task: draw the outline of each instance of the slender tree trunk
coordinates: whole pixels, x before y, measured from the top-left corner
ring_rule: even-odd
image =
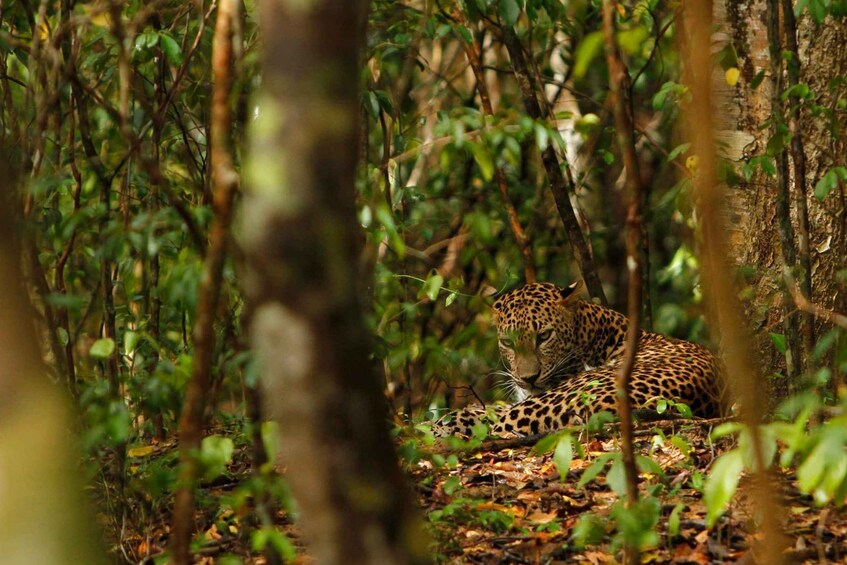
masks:
[[[268,412],[280,423],[283,456],[313,557],[322,564],[391,563],[424,562],[426,541],[389,438],[387,405],[369,357],[370,338],[363,324],[355,266],[359,250],[354,198],[358,134],[358,52],[362,44],[367,3],[317,0],[308,3],[265,0],[259,3],[264,40],[264,68],[260,109],[262,119],[254,125],[248,170],[249,190],[245,198],[245,247],[248,265],[247,293],[252,313],[251,335],[261,360]]]
[[[643,282],[642,273],[644,258],[642,242],[642,210],[644,190],[634,140],[630,76],[622,60],[616,37],[615,15],[619,4],[614,0],[603,0],[603,24],[606,58],[608,67],[610,94],[613,98],[614,112],[618,145],[624,161],[628,202],[627,213],[626,238],[628,282],[628,321],[625,356],[617,377],[617,399],[621,430],[622,459],[627,479],[627,505],[631,507],[638,499],[638,474],[635,462],[633,439],[632,409],[629,394],[631,376],[638,350],[641,331],[643,302]],[[640,548],[636,546],[626,546],[623,561],[630,565],[640,563]]]
[[[201,443],[208,390],[211,383],[211,372],[215,343],[214,323],[219,302],[234,196],[239,180],[234,168],[231,147],[232,112],[230,105],[230,96],[233,82],[232,69],[233,42],[232,27],[241,5],[239,0],[222,0],[218,9],[212,56],[212,67],[214,84],[211,114],[211,150],[214,218],[211,227],[208,247],[204,262],[196,319],[193,334],[195,356],[193,372],[187,388],[179,425],[180,455],[180,483],[175,495],[171,541],[172,560],[178,565],[190,564],[190,542],[194,527],[195,486],[200,470],[195,454]]]
[[[704,293],[719,321],[722,348],[727,370],[726,378],[741,407],[741,417],[750,435],[755,469],[752,488],[755,508],[760,512],[762,536],[753,548],[755,562],[777,565],[784,562],[785,537],[781,529],[780,519],[784,515],[769,476],[761,442],[760,426],[765,412],[765,406],[761,376],[757,370],[747,331],[737,301],[737,291],[729,262],[726,222],[722,208],[726,198],[717,176],[718,167],[712,119],[714,105],[712,95],[713,62],[711,58],[712,28],[711,3],[707,0],[696,0],[685,5],[680,19],[680,35],[683,39],[682,53],[685,72],[685,82],[692,93],[692,102],[688,114],[688,126],[693,138],[693,150],[699,157],[700,166],[694,180],[699,202],[698,209],[702,224],[702,244],[700,256],[704,279]]]
[[[588,292],[603,305],[608,304],[588,244],[578,222],[569,198],[574,191],[574,185],[569,164],[565,161],[564,166],[568,182],[562,174],[562,167],[551,141],[542,152],[542,160],[550,185],[558,211],[563,223],[570,245],[578,264]],[[529,116],[536,120],[545,118],[538,100],[539,90],[536,86],[532,77],[520,42],[513,29],[504,26],[501,30],[502,38],[511,59],[512,67],[519,86],[526,111]]]

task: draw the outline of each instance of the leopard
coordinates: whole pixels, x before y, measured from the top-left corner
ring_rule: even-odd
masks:
[[[441,418],[433,427],[436,436],[473,436],[476,424],[487,423],[489,435],[504,437],[542,435],[563,429],[587,424],[592,415],[602,412],[617,413],[616,377],[624,360],[628,318],[612,309],[581,298],[582,280],[565,287],[545,282],[530,283],[499,295],[492,305],[500,352],[506,366],[507,386],[515,402],[504,406],[473,405]],[[660,403],[687,406],[682,412],[697,418],[712,418],[726,415],[728,407],[723,365],[719,357],[701,345],[640,329],[638,347],[630,380],[629,395],[633,409],[656,412]]]

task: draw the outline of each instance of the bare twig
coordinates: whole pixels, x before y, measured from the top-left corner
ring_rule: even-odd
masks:
[[[790,275],[786,275],[786,284],[795,304],[800,310],[818,318],[825,320],[842,328],[847,329],[847,316],[833,311],[808,300],[802,291],[799,285]]]

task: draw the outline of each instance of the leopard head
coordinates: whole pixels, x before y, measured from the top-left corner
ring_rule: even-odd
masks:
[[[582,285],[581,281],[564,288],[548,283],[532,283],[506,293],[498,298],[493,305],[497,327],[500,352],[506,363],[510,380],[508,386],[518,401],[536,393],[548,390],[558,384],[566,377],[577,373],[581,368],[575,337],[575,322],[578,291]]]

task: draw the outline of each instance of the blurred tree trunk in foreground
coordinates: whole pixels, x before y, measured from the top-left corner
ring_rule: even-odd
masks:
[[[82,493],[82,483],[77,480],[75,458],[71,454],[73,442],[66,410],[56,387],[50,384],[36,342],[34,328],[23,289],[12,219],[8,212],[12,200],[6,186],[0,186],[0,294],[4,302],[0,319],[0,524],[0,555],[4,563],[46,563],[55,564],[100,563],[98,547],[90,527],[92,523]]]
[[[847,288],[843,274],[847,249],[847,198],[844,181],[839,179],[825,196],[818,190],[821,180],[843,162],[845,116],[843,112],[833,111],[843,99],[843,77],[847,69],[847,53],[843,48],[847,32],[844,20],[828,18],[825,26],[817,25],[805,10],[794,22],[792,2],[772,0],[745,0],[741,2],[718,1],[714,5],[715,21],[719,24],[720,62],[724,69],[739,69],[737,84],[722,77],[714,82],[720,86],[721,107],[717,112],[716,135],[723,144],[725,157],[750,178],[739,178],[727,191],[730,233],[728,241],[749,285],[743,296],[748,299],[746,315],[757,335],[756,347],[766,375],[781,373],[795,378],[805,365],[805,353],[813,339],[829,329],[819,324],[813,329],[804,319],[797,319],[796,307],[786,299],[783,271],[787,267],[812,301],[835,311],[847,311]],[[789,334],[790,365],[772,342],[768,333]],[[792,317],[799,324],[800,340],[792,343],[790,335]]]
[[[362,320],[355,266],[359,241],[354,202],[354,180],[358,151],[358,50],[362,44],[367,2],[312,1],[306,2],[259,2],[265,61],[258,119],[253,123],[252,144],[247,172],[243,231],[248,265],[247,293],[253,313],[251,332],[261,362],[269,412],[281,424],[283,461],[300,511],[300,522],[311,545],[310,550],[319,563],[403,563],[423,561],[426,545],[410,495],[398,466],[387,429],[387,407],[369,357],[370,339]]]

